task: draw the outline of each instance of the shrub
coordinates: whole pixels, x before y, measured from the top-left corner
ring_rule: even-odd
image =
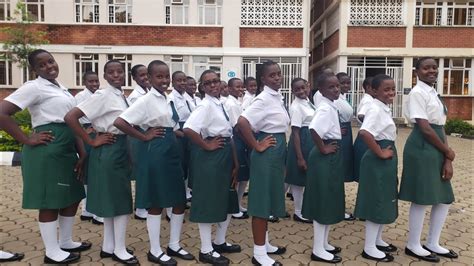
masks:
[[[445,125],[445,129],[447,134],[456,133],[464,135],[462,136],[470,137],[474,137],[474,126],[465,121],[461,119],[449,119]]]
[[[18,142],[12,137],[9,134],[2,130],[0,130],[0,151],[21,151],[23,145]],[[24,133],[28,135],[31,134],[32,130],[31,121],[31,117],[28,111],[24,110],[17,113],[13,116],[13,118],[19,125],[21,129]]]

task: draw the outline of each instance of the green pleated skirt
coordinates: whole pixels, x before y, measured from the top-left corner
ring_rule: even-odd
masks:
[[[189,176],[190,155],[191,143],[188,138],[186,136],[182,137],[177,138],[179,146],[179,148],[181,159],[181,163],[183,171],[184,176],[183,174],[184,179],[187,179]],[[179,122],[180,128],[182,131],[184,124],[184,122]],[[192,182],[193,181],[188,180],[188,184]]]
[[[88,155],[83,165],[83,176],[82,180],[84,185],[87,185],[88,173],[89,157]],[[84,143],[84,147],[87,154],[89,155],[92,147],[86,143]],[[84,129],[87,129],[92,126],[91,125],[89,122],[88,124],[84,124],[82,125]],[[91,139],[95,138],[96,133],[90,133],[89,136]]]
[[[450,180],[449,182],[442,179],[442,170],[444,162],[444,155],[424,138],[418,125],[415,125],[405,144],[403,156],[403,170],[402,174],[399,198],[405,201],[409,201],[420,205],[449,204],[455,200]],[[430,124],[433,129],[434,129],[440,140],[444,142],[444,133],[443,126]]]
[[[231,175],[233,163],[232,156],[232,147],[230,138],[225,138],[225,143],[224,147],[213,151],[206,151],[194,144],[192,160],[193,194],[190,215],[190,221],[198,223],[215,223],[225,221],[230,209],[234,206],[229,206],[229,195],[231,183]]]
[[[237,158],[239,162],[239,170],[237,180],[239,182],[244,181],[248,181],[250,172],[249,169],[249,150],[247,146],[241,137],[240,134],[235,132],[235,129],[234,131],[233,138],[237,156]]]
[[[376,141],[382,149],[391,146],[394,153],[393,158],[385,160],[381,159],[368,148],[361,161],[361,168],[357,196],[355,211],[355,216],[359,218],[368,220],[374,223],[381,224],[389,224],[394,222],[398,216],[398,186],[397,167],[398,163],[396,147],[393,141],[386,140]]]
[[[142,162],[146,160],[145,152],[146,148],[145,142],[142,141],[136,138],[129,136],[128,135],[127,139],[129,147],[129,151],[131,163],[132,170],[130,179],[133,180],[137,180],[141,177],[142,173],[141,172],[143,168],[143,164]],[[139,131],[144,132],[141,128]]]
[[[46,145],[31,146],[23,145],[22,156],[23,196],[22,207],[25,209],[58,209],[65,208],[73,204],[78,202],[85,197],[83,183],[78,180],[74,168],[78,160],[77,152],[75,146],[75,137],[73,132],[65,123],[54,123],[39,126],[34,129],[37,132],[50,131],[55,139]]]
[[[164,137],[160,137],[144,143],[145,148],[144,152],[145,156],[144,170],[141,177],[136,181],[137,186],[136,197],[141,199],[136,201],[136,208],[164,208],[180,206],[184,206],[186,201],[183,174],[179,145],[172,128],[165,128],[165,133]]]
[[[316,144],[311,151],[308,160],[307,181],[303,198],[302,214],[305,218],[316,221],[321,224],[329,225],[338,223],[344,219],[345,209],[345,202],[344,181],[342,167],[342,156],[340,148],[335,153],[323,155],[320,152]],[[325,144],[336,141],[340,147],[340,140],[324,140]]]
[[[294,143],[294,138],[293,134],[291,134],[288,146],[288,150],[286,162],[286,174],[285,183],[292,185],[301,186],[305,186],[306,182],[306,171],[305,171],[298,167],[296,153]],[[300,127],[300,145],[303,156],[306,162],[308,160],[309,154],[314,145],[310,132],[308,127]]]
[[[286,138],[285,133],[275,133],[271,134],[263,132],[257,133],[257,140],[261,140],[269,135],[273,135],[277,142],[276,146],[269,148],[262,153],[252,150],[250,157],[250,175],[248,201],[248,215],[266,219],[270,216],[281,217],[285,216],[284,178],[286,151]]]
[[[345,182],[351,182],[355,181],[354,174],[353,175],[354,167],[354,152],[352,132],[351,122],[343,122],[345,123],[340,123],[341,129],[345,129],[347,133],[344,135],[342,135],[341,145],[343,166],[343,174]]]
[[[364,141],[362,139],[358,133],[353,146],[354,155],[353,156],[353,181],[354,181],[358,182],[359,178],[360,170],[360,163],[363,156],[367,150],[368,148]]]
[[[128,214],[132,214],[132,200],[130,178],[131,168],[128,154],[127,143],[127,139],[126,135],[116,135],[116,143],[109,145],[103,145],[96,148],[92,148],[90,156],[88,192],[87,211],[101,217],[111,217]]]

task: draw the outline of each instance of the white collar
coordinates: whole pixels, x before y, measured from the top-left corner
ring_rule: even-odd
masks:
[[[121,96],[124,94],[123,89],[119,89],[114,87],[111,85],[107,83],[107,87],[104,89],[109,90],[116,95]]]
[[[55,84],[50,81],[39,76],[38,75],[37,80],[41,85],[50,86],[52,86],[56,88],[58,88],[66,91],[69,90],[62,85],[56,80],[57,84],[58,82],[59,87]]]
[[[431,86],[422,81],[418,80],[417,79],[417,83],[416,85],[423,89],[425,91],[429,93],[432,93],[437,94],[437,93],[433,86]]]
[[[205,96],[205,100],[206,98],[209,102],[210,101],[219,106],[221,106],[222,102],[218,99],[220,98],[214,97],[213,97],[209,95],[206,94]]]
[[[177,97],[181,99],[184,99],[184,95],[180,93],[174,88],[173,89],[171,93]]]
[[[282,95],[279,92],[279,90],[275,91],[277,90],[272,89],[269,87],[265,85],[263,91],[264,92],[265,92],[273,96]]]
[[[378,99],[376,98],[375,97],[373,102],[385,111],[385,112],[390,113],[391,111],[391,110],[389,106]]]
[[[321,100],[321,102],[325,102],[330,106],[337,111],[338,110],[336,104],[335,106],[334,101],[332,101],[329,99],[323,96]]]
[[[140,85],[136,85],[135,89],[139,94],[144,95],[148,92],[144,90]]]

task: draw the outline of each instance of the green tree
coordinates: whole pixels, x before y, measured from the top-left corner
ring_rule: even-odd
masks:
[[[24,68],[28,67],[27,57],[29,53],[35,49],[39,45],[48,43],[45,37],[46,37],[47,32],[41,31],[34,27],[33,26],[33,20],[27,10],[24,1],[18,1],[14,13],[14,18],[9,18],[10,21],[16,21],[13,25],[8,27],[4,27],[0,30],[4,33],[5,37],[3,48],[6,53],[2,56],[6,59],[10,60],[15,63],[18,63],[19,68]]]

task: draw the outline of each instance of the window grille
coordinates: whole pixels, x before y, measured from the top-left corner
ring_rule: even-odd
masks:
[[[44,14],[44,0],[25,0],[25,7],[27,12],[30,19],[34,21],[43,22],[45,21]]]
[[[350,0],[350,24],[360,26],[366,25],[389,26],[395,26],[404,24],[403,20],[404,0]]]
[[[108,2],[109,18],[109,23],[131,23],[132,21],[132,0],[109,0]]]
[[[75,85],[78,86],[82,86],[84,85],[82,81],[83,74],[88,71],[93,71],[98,72],[98,63],[99,65],[98,58],[98,54],[76,54],[74,55],[75,77]]]
[[[99,21],[99,1],[97,0],[75,0],[76,16],[76,22],[98,23]]]
[[[278,27],[303,27],[303,0],[241,0],[241,26],[255,26]]]

